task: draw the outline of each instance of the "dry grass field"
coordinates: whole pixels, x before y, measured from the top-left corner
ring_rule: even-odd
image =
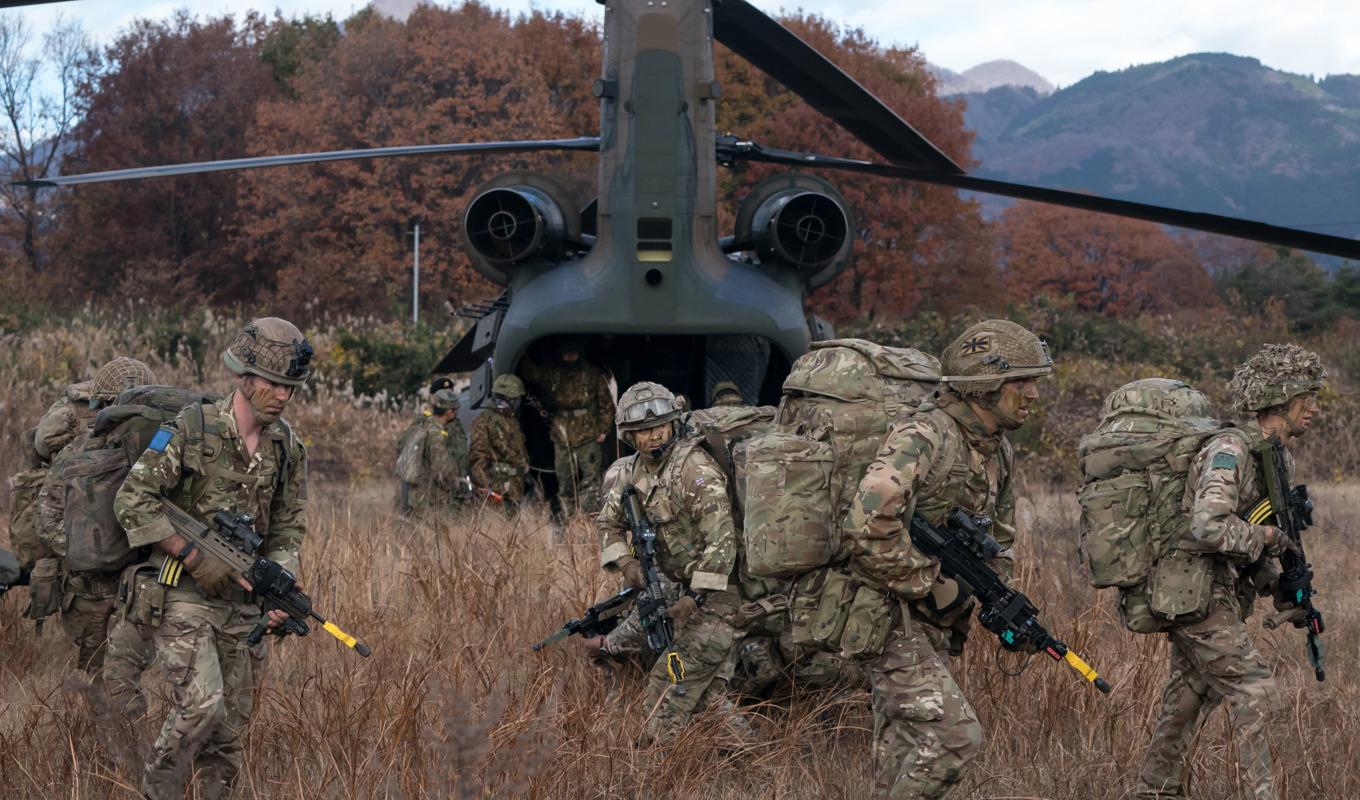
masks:
[[[632,745],[643,724],[639,673],[595,669],[569,641],[538,654],[529,645],[616,587],[596,567],[597,546],[587,520],[577,519],[555,544],[544,513],[534,509],[510,521],[490,509],[434,526],[405,525],[391,515],[390,450],[401,413],[360,407],[342,392],[324,388],[300,400],[288,415],[312,446],[313,478],[309,535],[303,551],[304,578],[319,610],[372,646],[374,656],[364,660],[323,633],[273,644],[247,743],[244,798],[860,798],[870,785],[868,695],[854,689],[834,695],[795,687],[751,708],[762,736],[752,744],[733,739],[718,716],[702,716],[676,740],[643,749]],[[956,670],[988,733],[987,745],[960,798],[1127,798],[1152,725],[1166,669],[1165,647],[1158,639],[1125,633],[1104,596],[1089,588],[1075,558],[1076,506],[1070,492],[1043,490],[1022,505],[1017,580],[1044,611],[1044,622],[1112,682],[1114,693],[1100,696],[1062,665],[1037,657],[1019,678],[1002,675],[991,635],[977,631]],[[1360,796],[1360,601],[1354,597],[1360,547],[1350,534],[1360,526],[1360,486],[1333,480],[1309,458],[1302,477],[1317,475],[1318,523],[1309,540],[1327,617],[1328,681],[1314,682],[1298,631],[1253,629],[1258,646],[1275,671],[1285,700],[1271,730],[1281,797],[1344,800]],[[106,748],[73,674],[74,649],[52,623],[40,639],[21,618],[25,592],[17,589],[0,602],[0,798],[136,798],[138,768],[121,748]],[[0,467],[14,471],[17,432],[34,421],[68,374],[139,343],[128,335],[74,329],[0,343],[0,369],[13,377],[0,400]],[[1234,798],[1232,738],[1220,710],[1200,735],[1193,756],[1192,797]],[[162,674],[154,668],[146,677],[153,712],[136,727],[134,749],[152,740],[163,710]],[[154,363],[164,379],[224,386],[222,375],[199,375],[165,358]]]

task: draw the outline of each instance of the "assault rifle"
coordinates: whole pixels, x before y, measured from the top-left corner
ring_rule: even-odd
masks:
[[[268,630],[268,611],[277,609],[287,613],[289,617],[274,630],[276,636],[290,635],[307,636],[310,632],[308,617],[320,623],[323,629],[364,657],[371,655],[371,650],[364,644],[315,612],[310,597],[296,587],[296,578],[280,564],[267,558],[255,555],[263,544],[261,537],[254,531],[252,519],[246,515],[232,515],[223,510],[216,513],[211,527],[205,525],[162,496],[161,502],[168,519],[175,531],[205,551],[205,556],[219,559],[250,583],[264,614],[247,637],[247,643],[252,646],[257,645]]]
[[[685,666],[674,646],[674,626],[666,611],[667,604],[656,561],[656,530],[644,514],[636,487],[629,483],[623,490],[621,500],[626,521],[631,531],[631,544],[634,556],[639,560],[647,583],[638,599],[639,620],[646,633],[647,644],[652,653],[663,654],[668,674],[677,694],[684,694]]]
[[[979,620],[983,627],[997,635],[1006,649],[1014,651],[1028,649],[1045,652],[1055,660],[1064,661],[1103,693],[1110,693],[1111,687],[1093,668],[1045,629],[1038,621],[1038,609],[1025,595],[1010,587],[986,563],[1000,554],[1002,547],[988,532],[992,520],[985,517],[976,519],[956,507],[949,514],[946,529],[940,530],[919,515],[912,515],[909,530],[913,545],[922,552],[940,560],[942,572],[959,583],[961,590],[977,597],[980,603]]]
[[[1260,505],[1250,515],[1250,521],[1258,524],[1270,517],[1292,545],[1279,556],[1281,575],[1279,580],[1280,594],[1303,610],[1302,617],[1293,622],[1295,627],[1307,629],[1306,651],[1318,681],[1325,681],[1324,652],[1319,636],[1325,628],[1321,613],[1314,605],[1311,598],[1317,593],[1312,584],[1313,574],[1305,554],[1301,533],[1313,524],[1313,505],[1306,486],[1301,484],[1289,489],[1284,447],[1279,437],[1271,437],[1260,450],[1266,483],[1268,506]]]
[[[619,624],[620,616],[608,613],[630,601],[638,593],[636,589],[629,587],[600,602],[587,608],[579,619],[570,620],[557,631],[532,646],[533,651],[538,651],[571,635],[578,635],[584,637],[591,637],[610,633]]]

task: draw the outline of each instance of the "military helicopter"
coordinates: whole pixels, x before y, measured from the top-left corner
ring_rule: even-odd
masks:
[[[569,139],[422,145],[261,157],[44,178],[35,185],[56,186],[365,158],[559,151],[598,151],[597,198],[579,210],[557,182],[547,175],[514,170],[481,186],[462,218],[462,237],[480,273],[505,289],[495,300],[466,309],[476,323],[432,371],[473,373],[468,397],[475,406],[488,397],[494,375],[514,372],[528,353],[544,357],[562,337],[572,337],[623,386],[637,380],[655,380],[692,397],[707,398],[717,381],[734,380],[749,401],[773,402],[790,364],[815,340],[832,336],[830,325],[804,314],[806,295],[839,275],[851,256],[854,226],[851,209],[833,185],[813,171],[841,172],[910,180],[1106,213],[1357,259],[1360,241],[1228,217],[973,177],[823,55],[745,0],[603,0],[603,68],[592,89],[602,109],[599,135]],[[715,112],[722,93],[714,74],[713,42],[718,41],[782,84],[882,157],[876,162],[782,150],[716,131]],[[757,161],[791,168],[757,185],[740,203],[733,232],[718,230],[716,169]]]

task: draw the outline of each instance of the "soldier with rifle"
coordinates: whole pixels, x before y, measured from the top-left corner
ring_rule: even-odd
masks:
[[[890,429],[859,485],[851,510],[850,572],[859,586],[846,628],[841,649],[857,653],[870,679],[874,719],[873,760],[876,767],[873,798],[945,798],[961,781],[982,747],[982,725],[949,670],[949,655],[961,652],[977,592],[985,611],[997,607],[981,577],[948,572],[945,548],[935,549],[912,528],[917,517],[933,529],[946,529],[956,509],[972,519],[987,517],[993,546],[985,550],[987,572],[1003,582],[1011,575],[1015,509],[1013,453],[1005,432],[1023,427],[1039,397],[1039,379],[1054,370],[1047,345],[1027,329],[1006,320],[989,320],[970,327],[943,352],[944,384],[936,397]],[[1036,653],[1045,643],[1040,637],[1018,637],[1011,646]],[[1034,618],[1017,607],[993,619],[1002,631],[1001,621]]]
[[[606,570],[620,572],[629,586],[639,591],[639,615],[650,649],[660,656],[647,677],[646,700],[649,715],[642,741],[653,741],[676,732],[696,712],[712,705],[734,712],[729,719],[744,734],[749,726],[726,695],[737,642],[741,636],[741,597],[736,578],[739,550],[725,474],[693,437],[681,437],[680,411],[673,393],[656,383],[640,382],[621,394],[615,421],[619,438],[638,452],[615,461],[605,476],[605,501],[596,521],[602,540],[601,564]],[[680,598],[669,602],[662,585],[662,575],[680,585]]]
[[[1288,622],[1307,631],[1306,647],[1318,681],[1324,677],[1321,643],[1322,615],[1313,605],[1312,577],[1299,534],[1312,520],[1306,487],[1290,488],[1294,465],[1289,446],[1307,433],[1319,408],[1317,394],[1326,376],[1318,355],[1291,344],[1269,344],[1238,367],[1229,386],[1233,409],[1251,418],[1206,440],[1191,464],[1184,505],[1190,520],[1175,547],[1176,569],[1159,564],[1151,586],[1153,605],[1168,606],[1185,597],[1181,616],[1166,625],[1171,647],[1170,674],[1152,741],[1142,764],[1135,796],[1142,798],[1183,798],[1189,748],[1206,715],[1222,702],[1234,732],[1242,791],[1256,800],[1272,800],[1278,796],[1272,784],[1267,717],[1279,698],[1271,670],[1251,641],[1245,623],[1258,595],[1272,595],[1277,614],[1266,621],[1268,628]]]
[[[163,503],[167,500],[204,525],[212,525],[216,515],[249,516],[260,539],[257,553],[291,576],[297,574],[299,550],[306,533],[306,453],[300,440],[280,415],[311,373],[312,348],[294,325],[277,317],[253,320],[238,333],[222,356],[225,365],[235,376],[233,391],[218,403],[191,404],[158,430],[116,495],[113,507],[132,548],[151,546],[165,595],[155,639],[158,657],[171,681],[170,713],[147,756],[140,791],[151,800],[182,799],[190,776],[197,774],[202,798],[230,797],[244,758],[242,736],[250,718],[264,647],[248,640],[263,616],[252,595],[269,588],[252,582],[281,579],[279,573],[242,575],[239,568],[176,528]],[[265,613],[267,627],[289,624],[289,606],[275,606]]]

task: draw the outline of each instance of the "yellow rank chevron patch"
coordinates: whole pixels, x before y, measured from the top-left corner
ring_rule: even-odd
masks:
[[[1263,524],[1275,514],[1269,497],[1265,497],[1245,515],[1248,522],[1255,525]]]
[[[173,558],[167,558],[162,565],[158,578],[158,583],[165,586],[173,587],[177,587],[182,576],[183,572],[183,565],[180,560]]]

